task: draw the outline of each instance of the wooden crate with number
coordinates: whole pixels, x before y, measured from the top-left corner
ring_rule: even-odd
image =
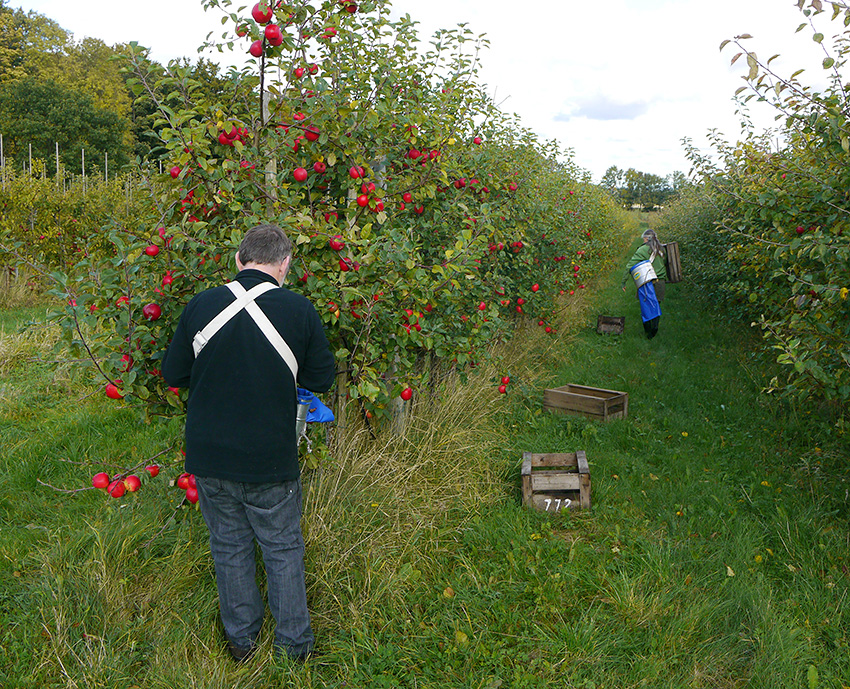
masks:
[[[543,403],[545,409],[557,413],[581,415],[589,418],[607,421],[618,418],[625,418],[628,413],[628,394],[623,392],[570,384],[565,386],[545,390]]]
[[[542,511],[555,512],[565,509],[591,509],[591,484],[589,468],[584,450],[572,453],[523,453],[522,476],[522,498],[524,506]]]

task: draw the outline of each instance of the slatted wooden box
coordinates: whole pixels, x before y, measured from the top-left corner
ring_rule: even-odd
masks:
[[[571,453],[523,453],[522,476],[522,498],[524,506],[542,511],[555,512],[565,509],[591,509],[591,482],[589,468],[584,450]]]
[[[602,334],[623,334],[625,323],[625,316],[611,316],[599,315],[597,321],[597,333]]]
[[[557,413],[581,415],[589,418],[606,421],[618,418],[626,418],[628,411],[628,394],[623,392],[571,384],[556,388],[544,390],[544,408]]]
[[[682,274],[679,248],[677,242],[670,242],[662,245],[665,257],[665,265],[667,272],[667,281],[671,283],[676,283],[682,281]]]

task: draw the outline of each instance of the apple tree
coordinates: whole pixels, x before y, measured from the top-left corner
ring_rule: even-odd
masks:
[[[721,163],[717,164],[691,147],[689,156],[722,209],[718,227],[726,241],[727,273],[721,284],[730,299],[762,328],[767,346],[775,350],[786,374],[773,380],[772,389],[833,409],[838,431],[843,431],[850,392],[850,309],[847,298],[850,291],[850,203],[847,191],[850,186],[850,122],[847,116],[847,98],[842,76],[850,48],[850,4],[842,2],[825,3],[801,0],[797,3],[805,19],[797,31],[810,28],[813,40],[823,51],[824,86],[817,89],[801,81],[802,69],[789,76],[781,74],[771,66],[774,58],[765,61],[746,46],[751,37],[746,34],[724,42],[721,49],[734,45],[738,51],[731,61],[746,60],[746,82],[737,93],[743,107],[750,102],[766,103],[775,108],[781,145],[777,148],[766,135],[759,135],[746,127],[743,141],[732,146],[715,135],[714,149]],[[815,23],[828,15],[841,22],[830,51]]]
[[[218,46],[247,52],[247,66],[225,75],[231,86],[223,98],[202,88],[189,66],[175,62],[164,68],[148,60],[144,48],[130,45],[126,79],[138,102],[153,112],[164,168],[139,162],[148,192],[146,209],[131,221],[117,217],[98,230],[104,245],[57,276],[56,292],[68,305],[61,316],[68,345],[89,357],[110,396],[141,405],[152,416],[181,412],[181,391],[166,388],[158,367],[183,306],[197,292],[233,277],[232,256],[245,230],[261,222],[275,222],[287,230],[296,247],[288,286],[309,296],[321,315],[339,364],[338,398],[356,400],[365,416],[379,420],[404,390],[404,398],[448,369],[461,373],[485,355],[493,339],[508,337],[514,319],[528,315],[547,325],[556,294],[583,287],[585,271],[607,256],[606,228],[613,224],[616,208],[553,142],[544,143],[496,108],[476,79],[482,41],[463,28],[438,32],[423,54],[410,18],[391,21],[386,4],[327,1],[314,6],[259,2],[248,12],[226,0],[206,0],[205,7],[224,10],[226,30]]]

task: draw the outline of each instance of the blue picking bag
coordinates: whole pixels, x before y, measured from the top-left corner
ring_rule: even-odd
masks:
[[[661,310],[656,296],[653,282],[649,281],[639,287],[637,292],[640,306],[642,321],[646,322],[661,316]]]
[[[298,404],[309,404],[306,420],[308,422],[326,423],[334,421],[334,415],[330,408],[325,405],[311,392],[305,389],[297,388],[297,392]]]

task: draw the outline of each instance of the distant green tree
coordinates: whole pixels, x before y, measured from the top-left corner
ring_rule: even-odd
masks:
[[[52,19],[33,11],[26,12],[8,7],[7,0],[0,0],[0,83],[36,77],[45,69],[50,69],[65,52],[68,46],[72,43],[71,35]]]
[[[642,210],[651,211],[655,210],[663,205],[673,192],[669,179],[652,174],[639,171],[633,168],[623,171],[614,166],[610,166],[602,178],[601,186],[609,191],[625,209],[638,208]]]
[[[109,154],[110,165],[120,166],[128,163],[128,148],[125,137],[127,129],[125,120],[112,111],[96,107],[91,96],[50,81],[44,83],[30,79],[0,86],[0,116],[4,137],[4,152],[6,157],[20,164],[27,160],[31,143],[33,157],[51,161],[55,158],[55,144],[59,144],[60,160],[69,171],[81,172],[81,151],[85,148],[87,172],[103,166],[105,153]]]
[[[619,201],[619,193],[624,181],[624,171],[620,170],[617,166],[610,166],[606,171],[601,180],[600,185],[610,193]]]

